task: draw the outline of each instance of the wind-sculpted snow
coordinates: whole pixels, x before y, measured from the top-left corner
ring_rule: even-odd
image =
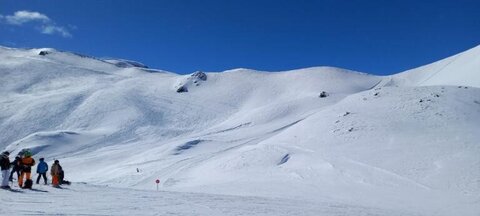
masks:
[[[31,148],[35,158],[45,157],[48,163],[59,158],[70,180],[92,184],[151,190],[156,179],[160,179],[160,190],[182,192],[177,195],[164,192],[173,198],[193,200],[199,198],[189,192],[207,193],[198,202],[202,205],[193,212],[160,208],[156,209],[176,211],[179,215],[193,214],[227,215],[231,214],[282,215],[479,215],[480,207],[477,202],[480,198],[480,151],[478,130],[480,122],[480,88],[478,73],[479,47],[430,65],[395,75],[382,77],[330,67],[319,67],[279,72],[263,72],[246,69],[238,69],[221,72],[200,72],[184,75],[133,66],[124,67],[92,57],[45,48],[25,50],[0,47],[0,147],[15,154],[24,148]],[[223,203],[223,198],[245,204],[239,196],[262,197],[253,202],[266,202],[268,207],[227,212],[209,202]],[[308,204],[298,204],[299,208],[308,208],[303,214],[286,207],[273,210],[269,207],[283,205],[285,200],[321,204],[318,208]],[[120,190],[98,187],[113,197],[124,192]],[[156,196],[148,193],[126,190],[139,202],[136,196]],[[81,191],[90,190],[91,185],[72,188]],[[64,192],[50,191],[56,199]],[[71,207],[71,214],[85,213]],[[55,214],[45,209],[37,214]],[[234,195],[227,198],[214,194]],[[69,196],[76,196],[75,191],[69,191]],[[323,91],[327,97],[318,97]],[[14,203],[15,199],[5,200]]]
[[[434,63],[410,70],[400,74],[392,76],[395,83],[402,85],[425,86],[444,85],[463,86],[480,87],[480,45],[471,49],[461,53]]]
[[[143,68],[147,68],[149,67],[139,62],[129,60],[119,59],[102,59],[106,62],[111,63],[117,66],[118,67],[124,68],[135,67]]]

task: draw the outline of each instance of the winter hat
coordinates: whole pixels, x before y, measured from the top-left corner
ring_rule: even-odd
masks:
[[[23,154],[27,157],[32,156],[32,153],[29,151],[27,151]]]
[[[1,153],[8,156],[10,153],[7,151],[3,151],[5,152]]]
[[[55,160],[54,163],[59,163],[59,161],[57,160]]]
[[[43,157],[38,160],[42,161],[44,160],[44,159]]]

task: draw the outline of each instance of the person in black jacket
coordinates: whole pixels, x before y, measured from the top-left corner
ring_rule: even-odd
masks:
[[[13,166],[12,171],[11,170],[9,181],[13,181],[13,175],[16,171],[17,175],[17,179],[19,178],[20,174],[20,173],[22,170],[21,161],[20,163],[21,159],[20,155],[18,155],[14,158],[16,159],[11,163],[11,166]]]
[[[0,155],[0,161],[1,173],[3,178],[1,182],[1,188],[6,189],[10,188],[8,184],[9,177],[10,162],[9,157],[9,153],[7,150]]]

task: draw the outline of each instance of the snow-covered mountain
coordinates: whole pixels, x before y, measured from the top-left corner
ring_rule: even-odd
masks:
[[[0,147],[16,153],[24,148],[32,149],[36,157],[44,157],[49,161],[60,159],[71,181],[152,190],[154,179],[161,179],[161,190],[231,195],[254,196],[324,202],[331,201],[388,210],[408,214],[433,215],[480,215],[480,133],[480,45],[470,50],[432,64],[390,76],[377,76],[330,67],[319,67],[279,72],[264,72],[245,69],[238,69],[221,72],[201,72],[185,75],[145,68],[143,64],[125,60],[105,60],[52,49],[22,49],[0,47]]]

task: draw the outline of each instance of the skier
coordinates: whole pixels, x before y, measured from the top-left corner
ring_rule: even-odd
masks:
[[[1,184],[1,188],[4,189],[10,189],[10,186],[8,185],[10,164],[9,156],[9,152],[7,150],[0,155],[0,164],[2,176],[3,178]]]
[[[36,184],[39,184],[40,179],[42,176],[44,180],[44,184],[47,185],[47,179],[46,174],[48,170],[48,165],[44,160],[44,158],[42,158],[38,159],[40,160],[39,164],[37,166],[37,172],[38,176],[36,182]]]
[[[10,171],[10,176],[9,181],[12,181],[13,183],[13,174],[16,173],[17,173],[17,179],[19,179],[21,170],[21,165],[20,163],[21,159],[20,155],[18,155],[14,158],[16,159],[11,163],[11,166],[13,166],[11,173]]]
[[[24,157],[21,159],[20,163],[22,167],[21,175],[20,176],[18,180],[19,187],[21,188],[31,188],[32,181],[31,178],[31,167],[35,165],[35,160],[31,157],[32,155],[30,151],[28,150],[27,149],[24,153]],[[23,183],[24,176],[26,177],[25,186],[26,187],[23,187]]]
[[[60,180],[61,182],[60,176],[63,172],[62,167],[60,165],[58,160],[55,160],[53,165],[51,166],[52,184],[55,187],[59,187],[59,185],[61,184]]]

